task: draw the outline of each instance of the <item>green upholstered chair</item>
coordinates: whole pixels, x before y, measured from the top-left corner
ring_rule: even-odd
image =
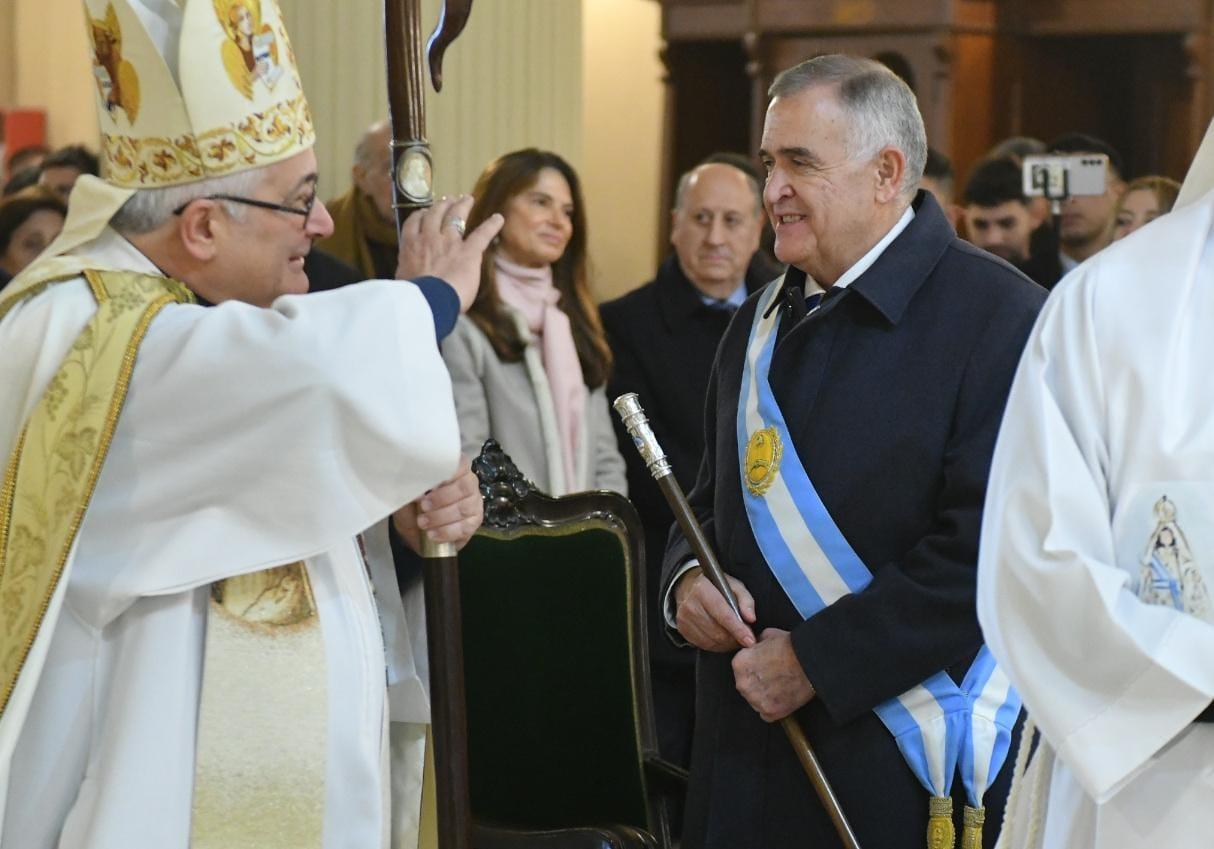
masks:
[[[665,798],[685,792],[686,772],[658,759],[645,634],[643,536],[636,511],[623,495],[599,490],[552,499],[536,490],[491,439],[473,465],[485,499],[485,523],[459,557],[467,705],[470,790],[474,849],[617,847],[667,849],[670,845]]]

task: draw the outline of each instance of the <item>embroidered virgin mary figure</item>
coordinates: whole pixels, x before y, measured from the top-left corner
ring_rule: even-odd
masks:
[[[1143,556],[1137,596],[1146,603],[1169,606],[1205,619],[1209,606],[1208,595],[1203,578],[1184,535],[1176,521],[1176,506],[1164,495],[1154,506],[1153,511],[1157,521]]]

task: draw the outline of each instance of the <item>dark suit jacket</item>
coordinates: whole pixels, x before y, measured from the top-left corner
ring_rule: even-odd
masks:
[[[367,278],[360,271],[347,263],[324,251],[313,247],[305,258],[305,272],[309,280],[311,292],[332,290],[352,283],[361,282]]]
[[[1027,261],[1017,266],[1019,270],[1031,279],[1048,290],[1052,290],[1062,276],[1062,269],[1058,239],[1053,226],[1049,223],[1041,225],[1033,231],[1030,241],[1030,256]]]
[[[918,193],[915,218],[867,272],[800,321],[781,320],[770,377],[799,455],[835,522],[874,575],[871,585],[803,621],[774,578],[756,545],[742,502],[735,421],[744,353],[758,298],[752,297],[738,313],[722,341],[709,390],[706,421],[708,450],[691,501],[727,569],[747,586],[757,601],[757,632],[768,626],[791,631],[795,651],[818,696],[798,712],[863,846],[917,849],[924,843],[928,799],[872,709],[943,668],[960,681],[981,641],[974,603],[978,534],[990,458],[1011,379],[1045,292],[1002,261],[958,239],[930,194]],[[728,654],[699,653],[697,720],[684,846],[745,849],[840,845],[779,728],[764,723],[736,692]],[[987,795],[986,845],[994,844],[1011,766]],[[678,535],[667,552],[663,588],[690,550]],[[791,269],[783,286],[800,287],[805,275]],[[954,791],[958,816],[964,799],[958,779]]]
[[[613,372],[608,385],[609,400],[627,392],[637,393],[659,440],[669,456],[677,480],[685,490],[691,489],[703,452],[704,402],[713,358],[733,311],[706,306],[674,255],[662,262],[655,279],[622,297],[601,305],[601,315],[614,356]],[[689,761],[694,679],[694,651],[676,648],[665,636],[657,595],[661,559],[674,517],[618,417],[613,417],[622,453],[626,461],[629,494],[644,525],[647,563],[650,656],[661,753],[668,760],[686,766]],[[769,280],[753,261],[746,280],[747,292],[753,292]]]

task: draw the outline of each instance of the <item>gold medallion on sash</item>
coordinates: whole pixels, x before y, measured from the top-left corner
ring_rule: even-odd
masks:
[[[763,496],[773,483],[778,472],[782,454],[782,444],[778,431],[773,427],[767,427],[754,432],[749,439],[744,458],[746,486],[754,496]]]

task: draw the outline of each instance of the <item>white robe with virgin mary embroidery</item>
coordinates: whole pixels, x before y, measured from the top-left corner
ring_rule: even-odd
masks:
[[[1067,278],[1053,291],[1032,333],[1015,379],[995,452],[982,529],[977,609],[988,645],[1023,696],[1026,708],[1058,756],[1047,782],[1013,791],[1002,846],[1083,849],[1087,847],[1206,847],[1214,837],[1214,725],[1192,723],[1214,697],[1214,624],[1168,604],[1147,604],[1138,595],[1146,551],[1159,522],[1154,509],[1166,497],[1207,586],[1214,573],[1214,192],[1106,249]],[[1044,804],[1044,821],[1031,842],[1028,809]]]

